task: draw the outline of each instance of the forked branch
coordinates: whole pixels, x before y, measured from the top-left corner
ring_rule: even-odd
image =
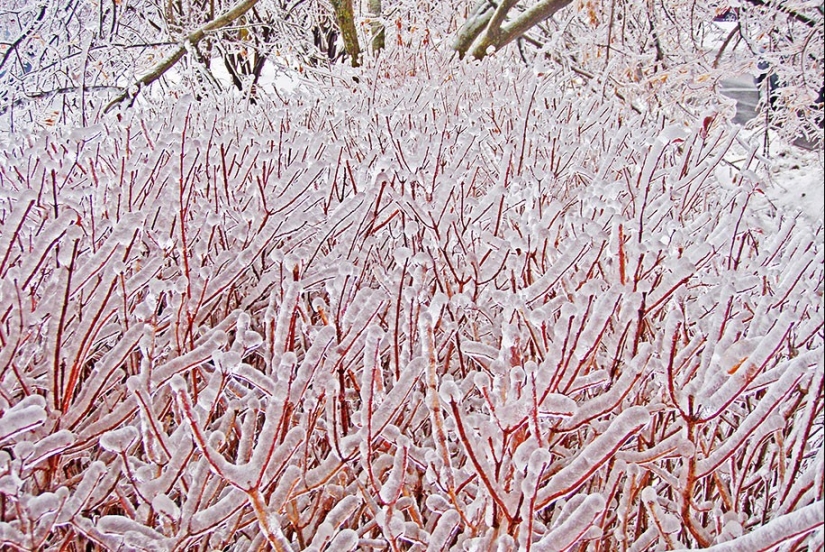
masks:
[[[133,86],[126,89],[109,103],[104,109],[104,113],[108,112],[115,106],[128,99],[132,102],[143,87],[147,86],[158,80],[186,54],[187,44],[192,47],[198,44],[208,33],[225,27],[240,17],[252,8],[259,0],[242,0],[223,14],[186,36],[174,51],[154,66],[151,70],[136,81]],[[130,93],[130,88],[138,88],[134,93]]]

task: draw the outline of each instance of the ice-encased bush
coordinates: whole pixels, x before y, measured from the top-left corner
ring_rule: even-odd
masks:
[[[3,148],[0,174],[0,543],[17,549],[206,550],[310,549],[627,550],[749,546],[821,549],[823,537],[823,232],[765,203],[758,180],[758,161],[752,153],[735,171],[724,158],[736,136],[721,121],[708,119],[690,128],[664,127],[599,96],[578,95],[549,75],[538,76],[502,61],[456,64],[429,52],[413,76],[389,62],[365,70],[357,84],[301,90],[285,102],[261,99],[252,107],[182,99],[157,113],[135,112],[80,130],[35,135]]]

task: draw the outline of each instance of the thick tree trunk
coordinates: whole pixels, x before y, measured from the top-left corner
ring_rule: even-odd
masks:
[[[469,52],[473,57],[480,59],[492,52],[499,50],[525,34],[529,29],[547,19],[563,8],[571,4],[573,0],[541,0],[528,9],[515,15],[511,20],[507,20],[508,12],[517,4],[519,0],[501,0],[497,6],[488,0],[480,0],[458,32],[453,47],[461,59]]]
[[[331,0],[331,1],[341,33],[343,39],[346,52],[350,56],[352,66],[357,68],[360,64],[360,48],[355,25],[352,0]]]

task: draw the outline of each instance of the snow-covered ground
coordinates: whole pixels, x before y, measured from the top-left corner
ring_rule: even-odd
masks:
[[[822,224],[825,209],[825,186],[823,168],[823,155],[822,144],[817,148],[806,143],[801,147],[802,141],[792,144],[783,144],[775,140],[769,140],[768,157],[770,161],[769,181],[765,183],[765,194],[774,205],[790,212],[800,212],[814,224]],[[736,100],[736,114],[732,122],[744,127],[756,117],[760,94],[755,83],[755,76],[747,73],[722,80],[721,94]],[[735,21],[715,21],[715,25],[726,35],[736,26]],[[757,140],[760,134],[764,141],[764,136],[761,132],[754,135]]]
[[[778,207],[802,212],[812,222],[822,224],[825,207],[825,186],[823,170],[823,150],[811,151],[792,145],[774,145],[771,154],[770,182],[766,189],[766,194]]]

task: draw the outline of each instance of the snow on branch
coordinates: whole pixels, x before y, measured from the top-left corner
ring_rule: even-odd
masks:
[[[418,76],[364,70],[359,86],[305,88],[283,101],[265,98],[252,106],[216,99],[171,99],[159,114],[127,109],[118,124],[34,134],[0,150],[0,489],[0,542],[9,549],[58,550],[67,542],[94,549],[243,549],[550,550],[579,545],[620,550],[764,547],[821,540],[823,410],[822,228],[778,212],[762,195],[760,158],[751,154],[740,171],[729,163],[737,131],[716,123],[664,128],[602,95],[585,98],[493,56],[482,63],[454,65],[446,53],[430,54]]]
[[[142,88],[149,86],[160,78],[186,54],[189,48],[196,45],[210,32],[218,30],[230,24],[255,6],[258,0],[242,0],[225,12],[196,30],[191,32],[185,37],[180,45],[128,88],[112,100],[104,107],[103,112],[108,112],[117,105],[126,100],[130,100],[130,106]]]

